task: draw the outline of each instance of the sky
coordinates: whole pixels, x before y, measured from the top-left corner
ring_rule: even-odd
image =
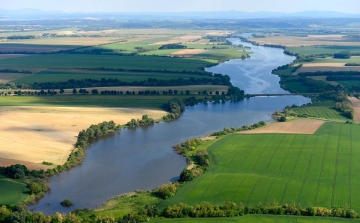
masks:
[[[0,9],[10,10],[27,8],[49,11],[80,12],[166,12],[199,11],[225,11],[232,10],[252,12],[262,11],[283,12],[316,11],[334,11],[346,13],[360,13],[360,0],[0,0]]]

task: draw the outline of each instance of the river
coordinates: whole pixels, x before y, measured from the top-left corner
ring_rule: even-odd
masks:
[[[46,214],[57,212],[67,213],[77,208],[94,208],[100,206],[107,200],[117,195],[138,190],[148,190],[177,179],[181,171],[186,165],[186,159],[173,152],[172,146],[190,138],[199,137],[222,129],[226,127],[239,127],[247,124],[251,124],[261,121],[271,121],[271,114],[276,110],[282,109],[288,105],[301,105],[310,102],[310,99],[300,96],[289,96],[276,97],[256,97],[237,102],[199,104],[186,109],[179,119],[168,123],[161,123],[150,126],[133,129],[125,129],[96,141],[87,148],[87,156],[82,164],[68,171],[52,177],[50,182],[51,190],[35,205],[28,207],[36,211],[41,211]],[[270,73],[276,67],[292,62],[295,58],[285,55],[281,49],[257,46],[243,42],[238,39],[230,39],[235,45],[242,44],[251,48],[251,58],[243,60],[239,59],[231,60],[207,69],[207,71],[229,75],[233,84],[251,94],[274,93],[289,94],[279,87],[279,77]],[[63,199],[71,199],[75,205],[70,208],[63,208],[60,204]]]

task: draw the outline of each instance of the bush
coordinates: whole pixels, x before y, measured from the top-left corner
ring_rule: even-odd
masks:
[[[279,119],[279,122],[286,122],[286,117],[285,116],[281,116]]]
[[[61,206],[66,207],[70,207],[74,205],[72,201],[68,199],[66,199],[60,202]]]
[[[194,175],[192,171],[187,169],[185,169],[181,172],[180,177],[180,179],[178,179],[182,182],[192,181],[194,179]]]
[[[156,192],[155,190],[155,195],[160,198],[165,199],[169,198],[173,196],[174,196],[175,192],[176,192],[177,188],[173,183],[168,183],[170,184],[165,184],[160,187]]]

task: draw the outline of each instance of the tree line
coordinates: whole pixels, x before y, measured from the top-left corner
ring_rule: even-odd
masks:
[[[148,78],[147,80],[137,81],[128,82],[117,79],[107,79],[103,78],[99,80],[87,78],[88,79],[77,80],[71,79],[67,81],[63,82],[40,82],[42,83],[35,82],[29,86],[30,88],[37,89],[64,89],[75,88],[98,87],[123,86],[173,86],[196,85],[224,85],[229,86],[231,85],[229,76],[225,75],[217,74],[212,77],[195,78],[193,77],[186,79],[181,78],[175,79],[165,80],[161,80],[154,78]],[[19,88],[21,86],[18,84]]]
[[[186,45],[176,44],[166,44],[161,46],[160,45],[159,50],[170,49],[187,49],[187,46]]]
[[[91,223],[99,223],[103,222],[112,223],[130,223],[146,222],[153,218],[161,217],[170,218],[207,218],[211,217],[216,218],[242,216],[252,214],[283,215],[333,217],[354,219],[358,217],[358,213],[349,208],[340,208],[310,207],[304,208],[298,207],[294,202],[290,204],[280,205],[275,201],[270,205],[267,206],[262,204],[249,206],[245,206],[243,203],[227,202],[223,205],[214,205],[205,201],[200,204],[193,206],[187,205],[183,203],[166,207],[162,210],[158,210],[153,206],[147,205],[139,210],[138,211],[134,211],[122,217],[102,216],[91,215],[89,216],[83,215],[81,216],[77,214],[77,210],[75,213],[63,214],[57,213],[47,216],[42,213],[35,213],[28,211],[23,207],[19,206],[12,207],[4,206],[0,207],[0,223],[16,223],[20,222],[33,223],[80,223],[84,222]]]

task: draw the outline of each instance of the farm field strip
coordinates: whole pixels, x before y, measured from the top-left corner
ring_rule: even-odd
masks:
[[[304,106],[296,108],[295,111],[300,115],[307,114],[310,116],[314,117],[323,118],[331,120],[345,120],[347,119],[343,116],[337,111],[328,107],[324,106],[312,105],[308,105],[310,106]]]
[[[343,35],[308,35],[307,37],[291,36],[286,36],[282,35],[280,36],[268,36],[264,38],[249,38],[250,41],[253,41],[259,44],[268,44],[283,45],[289,47],[295,47],[304,48],[310,46],[319,45],[321,46],[315,46],[315,48],[320,47],[323,45],[337,45],[334,47],[343,46],[359,46],[360,44],[356,39],[344,38]],[[313,50],[313,55],[316,51]]]
[[[346,219],[330,217],[317,217],[305,216],[307,217],[301,216],[292,216],[260,215],[246,215],[240,217],[218,218],[186,218],[170,219],[166,218],[160,219],[152,219],[151,222],[158,223],[198,223],[196,222],[203,223],[209,223],[228,222],[251,223],[260,223],[258,222],[265,223],[338,223],[336,222],[345,223],[349,223],[360,222],[356,219]]]
[[[261,202],[266,205],[274,201],[283,204],[295,202],[302,207],[314,206],[333,207],[343,206],[351,203],[351,208],[360,211],[360,201],[352,198],[359,194],[357,184],[360,170],[360,166],[357,162],[359,153],[353,146],[360,143],[360,138],[355,136],[360,130],[360,125],[348,125],[328,122],[323,124],[314,135],[282,134],[266,134],[252,135],[234,134],[226,136],[209,147],[208,151],[212,162],[209,171],[193,181],[186,184],[180,188],[174,197],[163,202],[159,207],[183,202],[190,205],[200,204],[203,200],[215,204],[222,204],[226,201],[242,202],[246,205],[257,204]]]
[[[252,130],[247,131],[239,132],[239,134],[255,134],[274,133],[295,134],[314,134],[318,129],[324,122],[323,121],[319,121],[311,120],[311,121],[304,119],[300,119],[290,122],[281,122],[271,123],[271,124],[261,128],[259,128]]]
[[[349,99],[351,102],[353,106],[354,110],[354,121],[360,121],[360,100],[356,98],[352,97],[349,97]]]
[[[46,55],[36,55],[28,57],[23,57],[0,60],[0,68],[3,69],[9,68],[16,69],[42,69],[46,68],[59,69],[66,69],[87,68],[89,69],[102,67],[114,69],[139,69],[139,63],[142,62],[141,70],[158,70],[161,66],[161,70],[176,71],[202,71],[203,67],[211,66],[217,63],[210,62],[211,60],[187,58],[179,58],[146,56],[128,56],[106,55],[76,54],[50,54]]]
[[[332,72],[341,71],[355,71],[359,72],[360,70],[360,66],[331,66],[331,64],[327,65],[329,66],[325,65],[321,64],[322,65],[314,64],[304,64],[304,66],[297,70],[293,75],[296,75],[300,73],[310,72],[325,71],[334,71]],[[319,66],[316,66],[317,65]]]

